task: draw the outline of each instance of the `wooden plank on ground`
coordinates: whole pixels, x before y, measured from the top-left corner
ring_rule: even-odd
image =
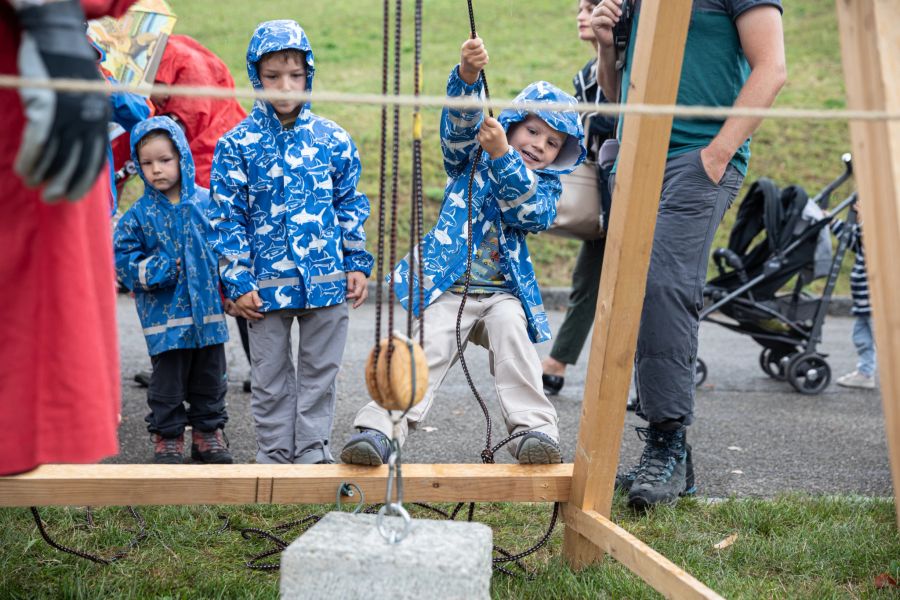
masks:
[[[583,510],[596,510],[608,516],[610,512],[636,340],[672,122],[672,116],[648,116],[628,115],[625,119],[613,199],[613,214],[607,239],[576,451],[571,502]],[[642,5],[628,95],[628,103],[673,104],[676,100],[684,48],[693,0],[645,0]],[[579,567],[598,559],[602,555],[594,545],[567,528],[565,539],[565,553],[570,566]]]
[[[566,504],[563,511],[567,529],[571,528],[615,558],[626,567],[667,598],[676,599],[722,599],[719,595],[649,546],[596,511],[583,511],[571,504]]]
[[[151,505],[248,504],[258,503],[293,504],[333,503],[340,483],[355,483],[363,490],[367,503],[384,502],[388,467],[371,468],[346,465],[243,465],[46,465],[26,474],[0,478],[0,506]],[[516,502],[547,502],[568,500],[573,465],[449,464],[441,465],[403,464],[404,501],[439,502],[477,501]]]
[[[900,271],[895,264],[900,253],[900,122],[855,122],[850,123],[853,154],[853,167],[862,206],[864,243],[873,312],[883,407],[895,497],[900,497],[900,368],[900,294]],[[900,2],[896,0],[837,0],[844,73],[849,109],[900,112]],[[900,502],[895,509],[900,524]]]

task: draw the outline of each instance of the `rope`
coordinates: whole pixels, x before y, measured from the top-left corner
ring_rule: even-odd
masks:
[[[149,86],[67,79],[38,80],[0,74],[0,88],[26,88],[49,89],[67,92],[89,92],[109,94],[120,92],[128,92],[144,96],[157,95],[263,100],[290,100],[300,102],[316,102],[383,106],[387,105],[496,110],[510,109],[529,110],[529,104],[507,100],[481,100],[468,97],[457,97],[344,93],[340,92],[283,92],[204,86],[179,86],[157,85]],[[610,116],[625,115],[656,116],[673,116],[678,118],[723,120],[732,117],[825,121],[900,121],[900,111],[794,108],[768,108],[635,104],[551,103],[541,103],[541,109],[548,111],[572,111]]]
[[[146,524],[141,514],[133,506],[128,506],[127,510],[139,527],[127,546],[106,558],[87,552],[68,547],[55,541],[46,530],[37,507],[29,507],[40,534],[47,544],[60,551],[100,564],[109,565],[124,557],[143,540],[147,537]],[[86,515],[87,527],[95,527],[91,508],[87,506]]]
[[[383,296],[384,266],[383,260],[384,252],[385,218],[386,170],[386,159],[387,105],[383,104],[381,109],[380,132],[380,155],[379,196],[378,204],[379,208],[377,246],[376,252],[375,325],[374,355],[373,367],[377,367],[377,361],[380,353],[381,323]],[[388,86],[388,37],[387,33],[389,26],[389,0],[383,0],[382,95],[386,97]]]

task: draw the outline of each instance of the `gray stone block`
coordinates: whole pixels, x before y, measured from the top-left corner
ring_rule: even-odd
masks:
[[[397,544],[389,544],[380,534],[376,525],[376,515],[331,512],[296,540],[282,553],[280,589],[282,599],[390,599],[394,600],[451,599],[489,599],[492,568],[492,530],[484,524],[441,520],[414,519],[408,536]],[[400,518],[390,517],[398,524]]]

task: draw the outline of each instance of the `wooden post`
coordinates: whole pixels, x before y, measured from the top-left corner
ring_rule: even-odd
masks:
[[[625,404],[632,372],[634,354],[672,122],[672,116],[646,116],[628,115],[625,119],[613,199],[613,214],[607,239],[576,451],[570,503],[583,511],[594,511],[609,517],[625,413]],[[628,94],[628,103],[675,104],[687,31],[691,14],[692,0],[645,0],[642,4]],[[603,551],[568,525],[565,534],[564,553],[569,564],[577,568],[598,560]]]
[[[900,496],[900,371],[896,368],[900,361],[900,277],[895,261],[900,254],[900,122],[855,121],[850,124],[853,155],[853,166],[863,212],[864,240],[871,301],[873,309],[882,398],[895,498]],[[837,4],[848,105],[849,109],[900,111],[900,2],[896,0],[837,0]],[[900,523],[900,502],[895,508]]]

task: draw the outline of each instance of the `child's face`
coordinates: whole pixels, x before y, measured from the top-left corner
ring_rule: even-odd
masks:
[[[509,144],[519,152],[528,168],[532,170],[539,170],[547,167],[555,161],[566,139],[567,135],[552,128],[538,116],[529,114],[523,121],[513,126],[512,131],[508,138]]]
[[[138,149],[138,156],[141,169],[146,180],[155,188],[162,193],[167,195],[172,191],[180,191],[180,168],[178,155],[171,140],[166,136],[160,136],[149,140]]]
[[[301,92],[306,90],[306,80],[307,76],[306,65],[301,61],[299,56],[280,54],[274,54],[270,56],[264,56],[259,62],[258,67],[259,77],[265,91]],[[289,115],[300,109],[302,102],[288,100],[269,101],[279,115]]]

